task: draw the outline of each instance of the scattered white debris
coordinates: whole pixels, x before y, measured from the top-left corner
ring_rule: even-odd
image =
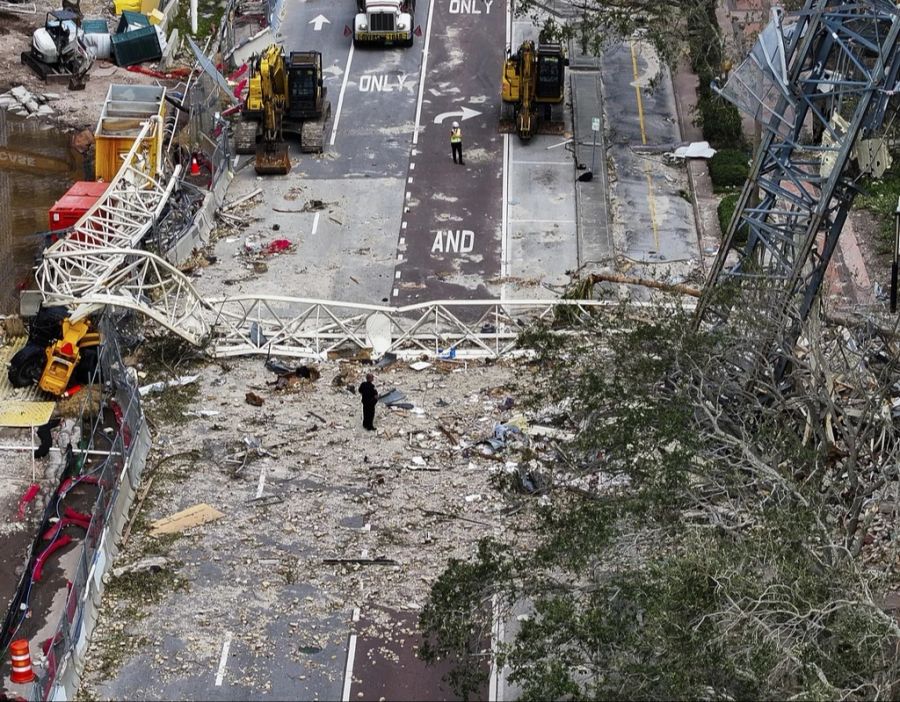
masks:
[[[167,381],[161,381],[142,386],[139,389],[140,396],[144,396],[150,393],[160,392],[168,388],[182,386],[197,382],[199,375],[187,375],[179,378]]]
[[[688,159],[697,158],[708,159],[715,155],[716,150],[710,147],[708,141],[702,141],[698,142],[693,142],[687,145],[676,148],[673,154],[676,158],[684,158]]]

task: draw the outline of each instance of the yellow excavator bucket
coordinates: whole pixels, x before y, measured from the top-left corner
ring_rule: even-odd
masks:
[[[258,175],[285,175],[289,173],[291,169],[291,163],[288,150],[288,144],[282,140],[269,145],[265,143],[261,143],[257,145],[255,165],[255,170]]]

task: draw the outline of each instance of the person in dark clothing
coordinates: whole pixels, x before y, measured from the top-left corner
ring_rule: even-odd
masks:
[[[358,390],[362,397],[363,415],[363,427],[367,430],[373,431],[375,428],[373,424],[376,404],[378,399],[378,393],[373,383],[374,377],[371,373],[366,375],[366,380],[360,385]]]

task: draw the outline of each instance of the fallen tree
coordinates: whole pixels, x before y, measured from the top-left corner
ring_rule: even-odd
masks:
[[[541,328],[527,332],[527,344],[538,351],[533,367],[531,409],[543,422],[575,433],[545,465],[544,505],[533,504],[536,532],[483,542],[470,561],[453,561],[435,585],[420,622],[427,637],[426,661],[453,656],[460,661],[451,679],[460,694],[472,694],[483,681],[485,646],[494,622],[527,610],[516,636],[498,643],[493,655],[526,699],[819,697],[853,699],[896,697],[900,675],[900,629],[895,618],[880,606],[883,594],[898,587],[896,525],[898,495],[900,375],[893,336],[866,334],[864,329],[826,326],[814,316],[790,357],[790,383],[775,383],[766,370],[773,360],[755,358],[740,335],[719,331],[691,331],[688,315],[643,309],[644,319],[594,319],[588,335],[563,338]]]

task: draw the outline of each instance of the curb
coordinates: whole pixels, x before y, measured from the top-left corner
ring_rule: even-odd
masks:
[[[709,234],[705,230],[699,207],[696,184],[690,163],[686,158],[685,162],[688,181],[691,193],[691,202],[695,220],[695,229],[697,234],[698,254],[701,270],[705,276],[708,272],[704,254],[704,241]],[[679,132],[683,141],[687,141],[684,129],[684,117],[681,99],[682,95],[678,87],[678,82],[670,69],[670,78],[672,85],[677,118],[679,125]]]

